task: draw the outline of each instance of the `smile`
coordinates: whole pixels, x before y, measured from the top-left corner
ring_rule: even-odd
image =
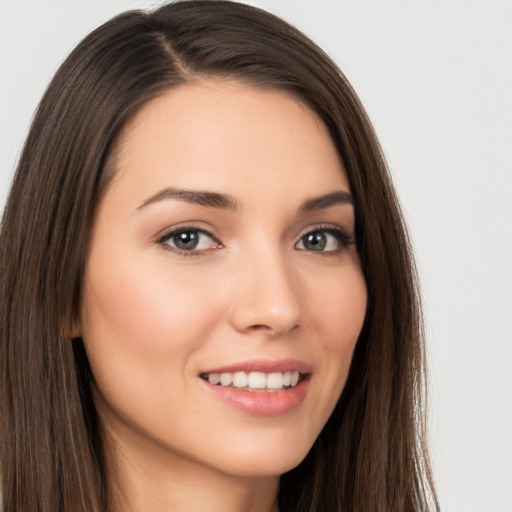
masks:
[[[220,373],[214,372],[200,375],[202,378],[211,384],[217,386],[235,388],[245,391],[254,392],[277,392],[286,390],[294,387],[301,381],[304,376],[297,371],[276,372],[268,373],[257,371],[245,372],[241,370],[236,372],[224,372]]]
[[[291,358],[285,358],[276,360],[262,359],[253,359],[224,366],[201,371],[198,376],[204,390],[229,406],[248,414],[262,416],[273,416],[290,413],[300,407],[306,398],[313,374],[313,368],[305,362]]]

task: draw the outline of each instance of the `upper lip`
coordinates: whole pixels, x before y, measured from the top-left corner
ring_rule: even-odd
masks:
[[[290,358],[273,360],[267,359],[258,359],[239,362],[220,367],[217,367],[200,372],[201,375],[214,373],[255,372],[271,373],[284,372],[298,372],[302,374],[308,374],[312,372],[312,367],[308,364],[302,361]]]

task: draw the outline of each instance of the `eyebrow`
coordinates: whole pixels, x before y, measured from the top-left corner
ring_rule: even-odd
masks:
[[[333,206],[349,204],[353,206],[355,202],[351,194],[345,191],[336,191],[317,197],[306,200],[299,209],[299,212],[308,213],[328,208]]]
[[[146,199],[142,203],[137,209],[141,209],[151,204],[162,200],[171,199],[182,201],[201,206],[212,208],[231,210],[237,212],[241,210],[240,204],[231,195],[209,191],[178,189],[170,187],[160,191]],[[329,193],[313,198],[306,200],[299,208],[299,212],[306,213],[317,211],[338,205],[343,205],[347,204],[354,205],[354,200],[351,194],[342,190]]]
[[[197,205],[212,208],[225,209],[235,211],[239,211],[241,208],[237,201],[230,195],[213,192],[196,190],[187,190],[171,188],[165,188],[147,199],[137,208],[140,209],[153,203],[167,199],[173,199],[186,202]]]

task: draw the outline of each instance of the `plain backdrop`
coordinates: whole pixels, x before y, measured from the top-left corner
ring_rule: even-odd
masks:
[[[386,152],[414,242],[423,289],[430,370],[430,416],[432,456],[443,512],[512,512],[512,0],[346,0],[263,0],[249,2],[278,14],[299,27],[331,55],[354,85],[367,109]],[[158,2],[118,0],[0,0],[0,207],[4,204],[12,173],[36,105],[57,66],[82,37],[101,22],[126,9],[152,7]]]

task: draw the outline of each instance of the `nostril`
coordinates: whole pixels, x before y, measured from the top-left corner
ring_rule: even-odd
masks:
[[[259,332],[274,337],[296,330],[299,326],[296,324],[288,328],[288,325],[284,323],[278,326],[275,322],[269,325],[263,324],[257,324],[248,326],[246,330],[248,332]]]

